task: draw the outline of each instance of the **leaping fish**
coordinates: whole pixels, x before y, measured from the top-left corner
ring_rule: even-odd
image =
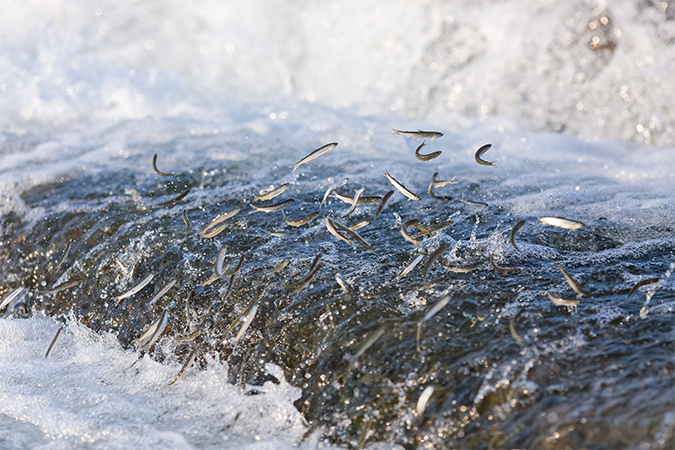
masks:
[[[282,193],[289,187],[290,183],[286,183],[281,185],[274,189],[267,191],[260,195],[253,195],[257,201],[262,201],[269,200],[276,197]]]
[[[516,234],[519,230],[526,222],[526,220],[522,220],[515,224],[510,233],[509,240],[513,247],[520,253],[522,253],[516,245],[515,240],[515,236]]]
[[[562,273],[570,286],[570,287],[582,297],[591,297],[591,295],[580,286],[565,270],[561,265],[559,268]]]
[[[256,212],[261,212],[270,213],[279,211],[284,209],[288,207],[293,203],[294,203],[294,199],[290,199],[268,206],[258,206],[251,204],[250,206],[254,209],[249,214]]]
[[[478,164],[482,165],[491,166],[496,168],[497,167],[494,163],[494,161],[490,162],[486,161],[481,158],[484,153],[491,148],[492,144],[486,144],[478,149],[475,154],[475,159]]]
[[[564,218],[560,217],[539,217],[538,220],[545,225],[549,225],[566,229],[575,230],[586,226],[584,223],[574,220]]]
[[[426,140],[419,146],[418,146],[415,152],[415,155],[418,160],[427,162],[432,160],[436,158],[442,154],[442,151],[438,151],[434,152],[424,155],[420,153],[421,149],[430,144],[426,144]]]
[[[315,159],[331,150],[339,144],[336,142],[332,143],[329,143],[315,150],[295,164],[296,165],[292,166],[294,172],[300,165],[305,164]]]
[[[442,137],[444,133],[433,131],[424,131],[420,130],[416,131],[403,131],[395,129],[392,129],[394,135],[395,134],[401,135],[418,139],[434,139]]]
[[[136,285],[132,288],[126,292],[116,297],[116,306],[123,299],[127,298],[135,294],[141,290],[150,283],[153,278],[155,274],[151,273]]]
[[[421,198],[416,194],[412,192],[404,185],[395,179],[386,171],[383,173],[395,188],[404,195],[411,200],[417,201]]]
[[[423,328],[425,323],[432,318],[446,306],[451,298],[451,296],[449,295],[444,298],[438,302],[432,307],[428,310],[423,319],[418,322],[417,326],[416,341],[417,351],[421,353],[421,339]]]

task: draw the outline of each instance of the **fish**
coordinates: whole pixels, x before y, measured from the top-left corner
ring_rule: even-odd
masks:
[[[116,305],[118,305],[121,300],[132,296],[141,290],[150,283],[156,273],[152,273],[148,275],[136,285],[126,292],[116,297]]]
[[[276,273],[282,270],[289,264],[290,260],[289,259],[285,259],[283,260],[277,264],[275,266],[271,271],[272,274]]]
[[[185,362],[176,376],[168,385],[171,386],[182,378],[186,372],[186,371],[192,364],[196,358],[198,351],[195,347],[191,352]]]
[[[78,285],[82,282],[82,279],[75,279],[77,280],[73,280],[66,282],[65,282],[57,286],[56,286],[45,292],[46,295],[48,295],[60,292],[69,289]]]
[[[378,196],[361,196],[358,200],[357,206],[366,205],[372,205],[377,204],[382,201],[382,197]],[[354,200],[353,198],[348,196],[342,195],[336,192],[333,192],[332,195],[342,201],[346,203],[353,204]]]
[[[347,211],[348,212],[339,218],[344,218],[352,214],[353,212],[356,208],[358,204],[359,199],[365,190],[366,188],[364,187],[362,188],[357,190],[354,197],[352,201],[352,206],[350,207],[351,208]]]
[[[324,154],[335,148],[338,144],[337,142],[333,142],[325,145],[313,151],[308,155],[302,159],[293,166],[292,167],[294,172],[300,165],[306,164]]]
[[[453,198],[449,196],[437,196],[433,191],[434,184],[433,183],[433,177],[432,180],[430,184],[429,183],[428,191],[429,195],[433,198],[441,200],[452,200]],[[434,178],[438,174],[437,172],[434,174]]]
[[[516,270],[518,269],[516,268],[512,268],[500,267],[495,264],[494,260],[494,256],[492,253],[490,256],[490,264],[493,269],[498,272],[502,274],[507,274]]]
[[[56,345],[64,328],[63,324],[58,330],[50,345],[49,346],[45,355],[45,358],[49,358],[49,357]]]
[[[301,280],[297,282],[292,283],[286,286],[286,289],[293,289],[295,295],[299,294],[307,285],[309,285],[323,265],[321,262],[315,264],[315,266],[311,268],[308,274]]]
[[[168,323],[168,311],[164,310],[160,317],[148,327],[148,328],[136,341],[140,349],[144,349],[149,350],[162,333],[166,327]]]
[[[257,206],[252,204],[250,205],[254,210],[249,213],[261,212],[270,213],[279,211],[284,209],[288,207],[294,203],[295,199],[287,199],[287,200],[279,202],[275,204],[267,206]]]
[[[353,288],[345,281],[339,273],[336,273],[335,276],[336,281],[340,286],[344,294],[345,298],[345,300],[350,301],[353,297],[355,292]]]
[[[245,258],[245,254],[242,254],[239,259],[237,264],[233,269],[226,273],[222,275],[223,278],[229,276],[231,276],[237,273],[241,267]]]
[[[272,190],[268,191],[263,194],[259,195],[254,195],[255,199],[259,201],[263,201],[272,199],[284,192],[290,185],[290,183],[285,183]]]
[[[68,241],[65,248],[63,253],[56,267],[52,273],[54,274],[58,273],[59,270],[65,261],[72,247],[72,241]]]
[[[437,180],[436,177],[438,176],[438,172],[435,172],[432,177],[431,185],[432,183],[433,187],[442,187],[448,184],[456,184],[459,182],[455,181],[454,182],[455,177],[445,180]]]
[[[395,190],[390,190],[383,196],[380,202],[377,210],[373,218],[373,221],[377,218],[382,210],[389,199],[395,192]]]
[[[337,228],[338,228],[346,233],[360,245],[365,248],[369,250],[374,250],[375,248],[370,244],[363,239],[356,231],[352,230],[337,222],[334,222]]]
[[[421,161],[430,161],[436,158],[442,154],[442,151],[438,151],[434,152],[424,155],[420,154],[420,150],[424,147],[428,145],[425,138],[425,140],[421,145],[416,148],[415,154],[416,158]]]
[[[243,318],[241,321],[242,325],[239,331],[235,337],[235,345],[242,338],[253,321],[257,312],[259,305],[259,299],[254,302],[249,307],[245,313]]]
[[[184,237],[188,237],[187,236],[190,230],[190,223],[186,214],[186,210],[183,210],[181,214],[183,220],[186,226],[186,229]]]
[[[368,350],[384,333],[385,328],[383,324],[372,333],[369,336],[359,348],[355,355],[350,359],[354,362]]]
[[[157,205],[159,207],[165,207],[170,206],[179,202],[189,194],[190,190],[191,189],[188,189],[172,199]]]
[[[578,304],[581,300],[577,298],[567,299],[561,297],[555,296],[548,292],[547,293],[547,294],[550,300],[554,303],[563,306],[573,306]]]
[[[1,310],[6,306],[20,294],[22,293],[24,289],[23,287],[19,287],[4,297],[2,301],[0,301],[0,310]]]
[[[509,327],[511,334],[517,342],[517,343],[522,345],[522,341],[518,334],[517,333],[515,325],[516,323],[517,318],[524,312],[524,308],[521,308],[517,313],[510,318],[509,323]]]
[[[491,166],[496,168],[497,167],[494,163],[494,162],[495,161],[491,162],[486,161],[481,158],[483,154],[489,150],[491,148],[492,144],[486,144],[481,147],[476,151],[475,155],[475,159],[478,164],[482,165]]]
[[[431,233],[438,231],[445,228],[454,223],[451,219],[429,227],[423,227],[418,228],[424,230],[411,236],[414,240],[422,236],[427,235],[431,236]]]
[[[514,225],[510,233],[509,240],[512,245],[518,252],[522,253],[516,245],[515,242],[515,236],[518,231],[526,222],[526,220],[522,220],[520,221]]]
[[[372,222],[368,220],[364,220],[348,227],[351,230],[356,231],[362,228],[363,228],[371,223]]]
[[[319,216],[320,212],[318,211],[311,213],[308,215],[302,218],[295,220],[290,220],[285,216],[285,212],[282,211],[282,213],[286,222],[289,226],[297,227],[302,226],[310,222]]]
[[[657,283],[663,279],[659,278],[650,278],[648,279],[642,280],[636,283],[631,289],[627,296],[628,299],[638,288],[639,288],[643,286],[655,283]]]
[[[217,227],[217,226],[230,219],[236,215],[240,212],[242,208],[242,204],[239,205],[224,213],[220,214],[207,224],[204,228],[200,233],[203,238],[209,238],[214,237],[222,231],[223,227]]]
[[[156,163],[158,155],[156,152],[153,157],[152,164],[154,172],[161,176],[173,176],[173,174],[169,173],[165,173],[160,171],[157,167]]]
[[[413,270],[416,265],[424,258],[424,254],[420,254],[409,264],[405,267],[403,271],[397,276],[397,279],[400,279],[404,277]]]
[[[325,193],[322,201],[320,207],[321,207],[325,206],[327,198],[328,198],[330,194],[340,188],[347,184],[349,180],[349,178],[345,178],[341,183],[335,185],[328,188]]]
[[[214,263],[214,274],[219,277],[223,276],[224,266],[224,261],[227,251],[227,247],[224,243],[219,250]]]
[[[579,229],[586,226],[584,223],[574,220],[564,218],[560,217],[539,217],[538,220],[545,225],[549,225],[566,229],[575,230]]]
[[[480,209],[484,208],[489,206],[488,203],[475,201],[468,200],[466,199],[462,196],[461,198],[460,196],[460,201],[466,205],[473,208]]]
[[[423,270],[423,277],[425,284],[427,281],[427,274],[430,267],[436,259],[440,257],[451,245],[447,243],[444,243],[437,248],[428,258]]]
[[[337,230],[335,223],[330,217],[326,217],[326,226],[329,232],[339,239],[351,244],[350,240],[341,235]]]
[[[308,273],[312,271],[317,265],[321,259],[322,258],[322,254],[320,253],[318,253],[314,258],[312,262],[308,271]]]
[[[159,299],[164,295],[176,284],[177,280],[178,279],[173,279],[168,283],[152,298],[148,304],[150,306],[152,305]]]
[[[433,386],[429,386],[424,389],[419,398],[416,407],[416,411],[418,416],[422,416],[425,410],[429,399],[434,392],[435,388]]]
[[[420,197],[412,192],[401,183],[395,179],[386,171],[383,173],[396,189],[404,195],[411,200],[415,200],[416,201],[420,200]]]
[[[419,321],[417,325],[416,341],[417,351],[421,353],[421,339],[423,328],[425,323],[432,318],[446,306],[450,300],[452,296],[448,295],[438,302],[428,310],[422,320]]]
[[[407,231],[407,228],[419,224],[419,220],[415,219],[410,219],[402,224],[400,230],[403,238],[414,245],[418,248],[422,248],[422,243],[413,238]]]
[[[431,139],[431,140],[442,137],[444,133],[433,131],[424,131],[420,130],[416,131],[403,131],[395,129],[392,129],[394,134],[420,139]]]
[[[565,270],[562,266],[559,268],[562,273],[570,286],[577,293],[582,297],[591,297],[591,295],[582,288]]]
[[[481,265],[480,261],[479,263],[474,263],[463,266],[454,266],[456,267],[448,266],[444,266],[447,270],[458,273],[465,273],[478,269]]]

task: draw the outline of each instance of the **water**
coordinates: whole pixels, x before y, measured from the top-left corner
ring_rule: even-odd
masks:
[[[18,448],[161,446],[180,448],[290,446],[308,435],[305,445],[401,445],[407,447],[672,448],[675,423],[673,300],[675,154],[672,145],[672,7],[642,2],[577,3],[424,2],[410,6],[373,2],[372,13],[359,3],[337,2],[323,6],[255,3],[244,13],[233,6],[135,3],[65,1],[60,4],[13,5],[3,19],[0,57],[9,68],[0,82],[0,114],[3,118],[0,157],[0,296],[22,286],[27,290],[1,312],[3,445]],[[339,241],[326,230],[325,216],[342,216],[350,206],[332,197],[320,208],[325,189],[349,177],[342,194],[382,195],[393,188],[382,173],[386,170],[423,199],[413,202],[396,192],[376,220],[358,232],[375,250]],[[290,220],[321,210],[319,218],[301,227],[288,227],[281,213],[249,213],[252,195],[287,182],[292,184],[277,200],[296,199],[284,212]],[[134,340],[165,310],[170,323],[155,347],[135,366]],[[435,129],[446,133],[423,150],[444,152],[430,163],[414,159],[420,141],[391,134],[391,129]],[[421,251],[401,237],[400,228],[410,218],[431,226],[452,219],[453,225],[420,239]],[[558,267],[563,267],[592,295],[573,307],[554,305],[545,294],[575,297]],[[198,234],[213,217],[242,204],[243,208],[216,238],[202,239]],[[244,261],[236,275],[204,285],[224,244],[226,265]],[[421,252],[429,254],[444,243],[448,248],[423,278],[425,259],[402,280],[396,277]],[[561,216],[583,222],[587,226],[571,231],[538,223],[541,216]],[[433,200],[426,192],[435,171],[458,182],[434,190],[452,200]],[[449,295],[449,304],[424,324],[418,353],[415,331],[429,307]],[[294,171],[289,168],[317,147],[339,141],[337,148]],[[311,283],[296,294],[286,285],[304,279],[317,253],[322,265]],[[257,301],[256,317],[238,342],[236,320]],[[343,224],[371,220],[376,206],[360,206]],[[68,325],[49,360],[43,357],[61,321]],[[498,167],[478,166],[473,153],[486,142],[493,146],[483,157]],[[168,387],[193,349],[198,357],[180,381]],[[115,299],[152,273],[148,287],[119,302]],[[380,326],[385,332],[353,362],[351,358]],[[509,230],[522,219],[527,221],[515,237],[520,253],[509,242]],[[173,278],[177,285],[151,306],[150,299]],[[635,283],[649,277],[662,280],[626,296]],[[474,272],[454,273],[443,267],[480,263]],[[338,272],[355,291],[345,296],[334,278]],[[434,388],[422,413],[418,409],[418,398],[429,387]],[[490,268],[490,254],[499,266],[517,268],[505,275]],[[76,286],[50,295],[47,290],[72,280]],[[269,271],[285,258],[289,266],[274,275]],[[151,166],[156,153],[158,169],[174,175],[160,177]],[[187,196],[173,205],[159,206],[188,190]],[[479,209],[461,200],[488,203]],[[508,328],[512,317],[519,340]]]

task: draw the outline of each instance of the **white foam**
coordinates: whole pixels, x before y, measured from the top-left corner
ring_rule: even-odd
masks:
[[[267,369],[282,382],[278,386],[270,382],[256,388],[260,395],[245,395],[245,388],[227,383],[227,366],[212,360],[205,371],[194,367],[176,384],[167,386],[181,367],[176,361],[161,364],[145,358],[133,368],[129,368],[137,358],[137,352],[122,349],[114,335],[108,334],[97,335],[75,322],[68,323],[49,360],[44,355],[60,324],[49,318],[35,317],[27,320],[0,320],[0,422],[5,442],[19,442],[23,448],[251,448],[259,449],[291,448],[307,429],[300,414],[292,403],[300,396],[300,390],[287,384],[280,369],[271,365]]]

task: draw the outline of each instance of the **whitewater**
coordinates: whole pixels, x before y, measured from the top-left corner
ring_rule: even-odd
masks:
[[[0,21],[0,302],[18,292],[0,311],[0,448],[317,448],[672,448],[675,443],[675,85],[675,4],[630,0],[525,1],[312,2],[128,1],[7,1]],[[394,190],[376,219],[377,204],[352,206],[325,192],[348,178],[338,194],[381,197]],[[424,141],[395,134],[391,129],[441,131],[420,153],[443,152],[431,161],[418,161],[414,152]],[[168,324],[149,351],[139,350],[137,339],[165,312]],[[332,235],[328,219],[350,227],[368,221],[357,232],[366,245]],[[216,236],[204,238],[204,229],[217,215],[240,208]],[[563,217],[585,224],[576,230],[547,226],[541,217]],[[293,171],[296,162],[332,141],[339,145]],[[283,212],[255,212],[251,206],[291,200]],[[409,201],[384,175],[385,171],[422,199]],[[591,296],[577,297],[560,270],[564,268]],[[265,203],[253,197],[288,183],[284,193]],[[419,220],[415,244],[403,238],[401,228]],[[478,165],[474,153],[486,143],[492,146],[481,157],[495,166]],[[228,276],[212,278],[219,253]],[[574,300],[572,307],[551,302],[548,294]],[[434,173],[450,184],[428,190]],[[318,217],[299,227],[288,224],[316,212]],[[122,295],[149,278],[148,284],[128,298]],[[524,219],[523,225],[510,244],[511,229]],[[430,318],[429,309],[447,300]],[[639,281],[654,281],[630,292]],[[50,355],[46,351],[62,327]]]

